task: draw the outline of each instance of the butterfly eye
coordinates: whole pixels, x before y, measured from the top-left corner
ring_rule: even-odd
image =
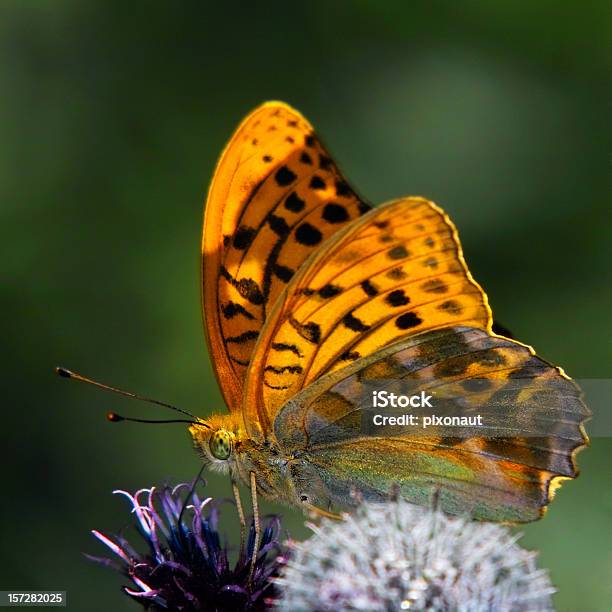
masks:
[[[214,432],[210,439],[209,445],[210,451],[214,458],[224,461],[230,457],[232,445],[230,433],[224,430],[219,430]]]

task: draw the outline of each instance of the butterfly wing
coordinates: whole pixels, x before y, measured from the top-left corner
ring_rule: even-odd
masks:
[[[350,506],[353,487],[368,499],[385,499],[395,485],[407,500],[426,505],[437,491],[442,509],[455,513],[470,513],[475,518],[500,521],[528,521],[540,518],[560,479],[576,477],[575,452],[587,443],[582,424],[590,413],[581,400],[579,389],[558,369],[538,358],[530,347],[474,327],[453,327],[422,333],[385,348],[338,371],[330,373],[303,390],[283,407],[275,421],[276,438],[287,453],[293,453],[305,462],[308,478],[301,478],[299,468],[293,472],[301,494],[322,508],[331,503],[341,507]],[[433,408],[408,411],[421,418],[418,426],[373,426],[372,417],[379,409],[371,409],[373,388],[392,391],[421,390],[432,395]],[[481,425],[454,426],[437,423],[422,429],[422,418],[433,413],[446,416],[481,417]]]
[[[320,243],[344,225],[369,210],[369,206],[356,196],[339,172],[306,119],[290,107],[280,102],[270,102],[259,107],[244,120],[228,144],[217,166],[207,199],[202,242],[202,299],[205,328],[216,374],[230,411],[240,410],[244,377],[255,343],[270,307],[302,263]]]
[[[258,420],[266,431],[271,431],[276,412],[296,393],[319,378],[408,335],[451,325],[467,325],[490,330],[491,317],[485,294],[470,275],[464,262],[456,230],[449,218],[434,204],[421,198],[405,198],[378,207],[336,234],[306,262],[278,301],[259,339],[247,378],[244,409],[248,420]]]

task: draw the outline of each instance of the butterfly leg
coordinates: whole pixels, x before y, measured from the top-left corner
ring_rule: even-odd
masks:
[[[240,523],[240,553],[241,557],[245,550],[246,534],[246,524],[244,512],[243,507],[241,502],[240,493],[236,481],[232,478],[231,480],[232,488]]]
[[[255,533],[255,539],[251,559],[251,564],[248,582],[250,588],[252,588],[252,583],[261,537],[261,533],[258,504],[255,472],[250,472],[250,480],[252,500],[253,518]]]

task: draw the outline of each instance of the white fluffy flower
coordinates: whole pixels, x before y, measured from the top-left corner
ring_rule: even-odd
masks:
[[[310,539],[296,544],[279,581],[283,597],[276,603],[279,610],[294,612],[317,610],[322,611],[361,610],[370,612],[398,610],[528,612],[552,609],[551,596],[554,591],[546,571],[536,569],[535,553],[522,549],[507,528],[495,524],[474,522],[414,506],[400,500],[383,504],[363,504],[356,513],[343,521],[323,520]]]

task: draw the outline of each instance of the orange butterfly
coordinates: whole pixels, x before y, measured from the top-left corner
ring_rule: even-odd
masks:
[[[560,480],[577,476],[574,454],[588,442],[582,424],[589,414],[576,387],[561,371],[538,358],[530,347],[495,334],[486,296],[465,265],[456,229],[441,209],[423,198],[407,197],[371,209],[351,188],[305,118],[286,104],[270,101],[249,115],[234,134],[218,163],[206,205],[202,247],[202,292],[205,327],[216,375],[230,411],[189,428],[203,459],[269,498],[324,511],[352,505],[351,489],[370,499],[384,499],[394,484],[408,500],[425,504],[437,490],[441,507],[452,512],[468,512],[480,519],[526,521],[540,517]],[[363,429],[364,391],[370,381],[409,381],[459,399],[452,405],[463,414],[481,413],[485,426],[458,433],[445,425],[429,428],[426,436],[412,436],[410,429],[382,429],[366,435]]]
[[[562,371],[538,358],[530,347],[494,333],[491,312],[484,292],[471,276],[464,261],[456,229],[444,212],[430,201],[417,197],[404,198],[373,208],[353,191],[305,118],[284,103],[272,102],[260,106],[243,121],[227,146],[217,166],[206,205],[202,246],[202,298],[206,333],[216,374],[230,413],[193,421],[189,431],[205,463],[231,474],[235,493],[238,480],[250,486],[256,509],[256,494],[324,513],[354,505],[353,491],[370,500],[385,500],[393,486],[407,500],[426,505],[436,491],[441,509],[487,520],[531,521],[541,516],[560,480],[576,477],[575,453],[589,442],[582,426],[589,414],[576,387]],[[481,416],[483,425],[455,428],[442,421],[415,435],[414,428],[383,426],[371,431],[364,424],[370,416],[369,391],[373,384],[392,389],[404,385],[436,394],[450,415]]]

